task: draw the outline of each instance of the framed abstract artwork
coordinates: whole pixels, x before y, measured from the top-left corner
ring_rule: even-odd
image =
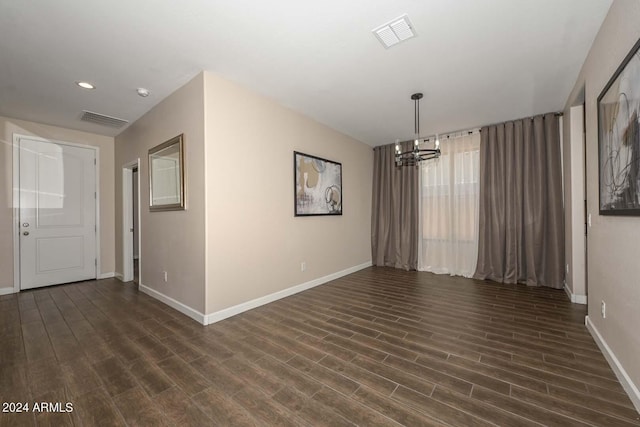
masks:
[[[599,211],[601,215],[629,215],[640,216],[640,54],[640,39],[632,49],[605,87],[597,100],[598,116],[599,192]]]
[[[294,202],[295,216],[338,215],[342,215],[342,165],[339,163],[299,152],[294,152]]]

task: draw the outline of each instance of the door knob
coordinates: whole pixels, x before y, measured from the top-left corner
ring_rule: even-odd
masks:
[[[24,236],[28,236],[29,234],[29,232],[28,231],[24,231],[23,234]]]
[[[30,223],[26,222],[22,224],[24,228],[25,227],[28,227],[30,225],[28,224]]]

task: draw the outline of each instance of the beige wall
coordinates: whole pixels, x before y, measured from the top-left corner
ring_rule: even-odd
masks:
[[[587,158],[587,209],[592,218],[592,226],[589,230],[588,245],[588,303],[589,319],[593,323],[637,387],[640,387],[640,364],[637,359],[640,354],[640,333],[637,328],[640,323],[640,264],[638,256],[640,252],[640,217],[600,216],[598,206],[597,97],[640,36],[640,2],[636,0],[615,0],[597,36],[580,73],[574,89],[567,102],[567,110],[585,86]],[[601,300],[607,301],[607,318],[603,319],[600,313]]]
[[[205,255],[204,152],[204,122],[203,75],[200,74],[168,97],[115,138],[115,159],[116,271],[122,275],[122,166],[140,158],[140,208],[141,222],[140,271],[142,284],[200,312],[204,312]],[[149,149],[179,134],[184,134],[187,193],[187,209],[183,211],[150,212],[148,207],[149,193],[149,180],[147,155]],[[167,271],[168,281],[164,282],[163,271]]]
[[[106,274],[113,273],[115,268],[114,247],[114,212],[113,208],[114,186],[114,139],[110,137],[4,117],[0,117],[0,137],[2,142],[0,150],[0,288],[13,287],[13,226],[12,219],[13,211],[12,207],[13,151],[12,147],[14,134],[39,137],[54,141],[68,142],[98,147],[100,160],[99,173],[100,207],[99,211],[101,228],[100,235],[100,274]]]
[[[373,151],[370,147],[316,122],[279,104],[210,73],[205,72],[205,102],[207,229],[207,314],[215,312],[370,261],[370,221]],[[293,154],[294,150],[341,162],[343,169],[343,215],[335,217],[293,217]],[[304,260],[308,269],[302,273],[300,266]]]

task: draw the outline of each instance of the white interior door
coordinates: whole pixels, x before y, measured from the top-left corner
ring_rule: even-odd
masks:
[[[25,289],[96,278],[96,181],[95,150],[91,149],[20,137],[19,145],[20,157],[19,233],[20,261],[20,288]]]

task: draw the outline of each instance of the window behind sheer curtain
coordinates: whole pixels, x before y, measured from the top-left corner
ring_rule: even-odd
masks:
[[[478,250],[479,163],[480,136],[478,132],[457,137],[451,137],[440,142],[441,157],[437,159],[421,162],[420,207],[420,220],[421,238],[419,242],[419,270],[471,277],[475,272]]]

